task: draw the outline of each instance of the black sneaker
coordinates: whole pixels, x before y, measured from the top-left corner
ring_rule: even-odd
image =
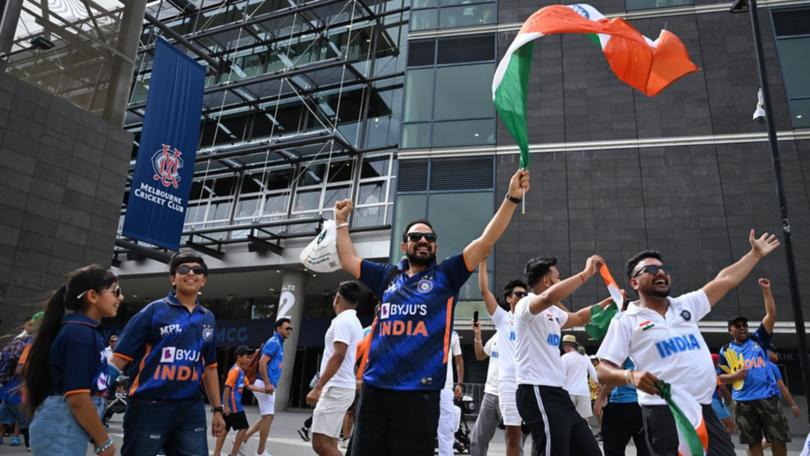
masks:
[[[302,440],[308,442],[310,441],[309,432],[309,428],[303,427],[297,430],[298,434]]]

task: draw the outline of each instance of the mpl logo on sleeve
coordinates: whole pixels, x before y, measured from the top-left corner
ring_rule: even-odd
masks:
[[[183,167],[182,152],[168,144],[162,144],[162,148],[156,151],[152,156],[151,161],[154,173],[153,179],[160,182],[164,187],[168,187],[179,188],[179,183],[181,179],[179,170]]]

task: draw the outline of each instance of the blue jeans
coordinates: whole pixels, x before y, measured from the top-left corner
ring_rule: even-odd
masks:
[[[30,442],[33,454],[38,454],[58,456],[71,456],[86,455],[89,444],[90,437],[77,421],[63,396],[49,396],[39,407],[29,427],[30,435]],[[104,409],[105,399],[99,396],[93,396],[92,399],[98,411],[100,417]]]
[[[134,397],[129,400],[124,418],[124,440],[121,452],[121,456],[151,456],[156,454],[162,449],[167,456],[191,456],[208,455],[205,406],[201,398],[171,401],[162,401]]]

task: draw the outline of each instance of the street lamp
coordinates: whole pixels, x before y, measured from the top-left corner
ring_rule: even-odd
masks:
[[[807,370],[810,369],[803,312],[801,305],[791,235],[791,228],[789,220],[782,176],[780,155],[778,145],[768,84],[756,4],[756,0],[735,0],[731,8],[730,13],[749,12],[755,48],[755,54],[759,77],[762,103],[765,113],[765,119],[771,151],[771,158],[775,176],[776,189],[780,211],[787,265],[791,301],[798,340],[798,355],[808,409],[808,420],[810,420],[810,375]]]

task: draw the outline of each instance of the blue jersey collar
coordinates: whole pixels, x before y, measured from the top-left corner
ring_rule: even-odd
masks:
[[[175,292],[169,292],[165,299],[168,304],[176,307],[180,307],[187,310],[186,306],[181,303],[177,298]],[[199,303],[199,299],[197,299],[194,311],[199,312],[204,312],[203,306]]]
[[[62,324],[80,324],[88,326],[95,328],[99,326],[99,322],[96,321],[83,314],[79,313],[71,313],[73,314],[68,314],[63,317]]]
[[[276,339],[281,346],[283,346],[284,342],[284,338],[277,332],[279,331],[275,331],[272,337]]]

